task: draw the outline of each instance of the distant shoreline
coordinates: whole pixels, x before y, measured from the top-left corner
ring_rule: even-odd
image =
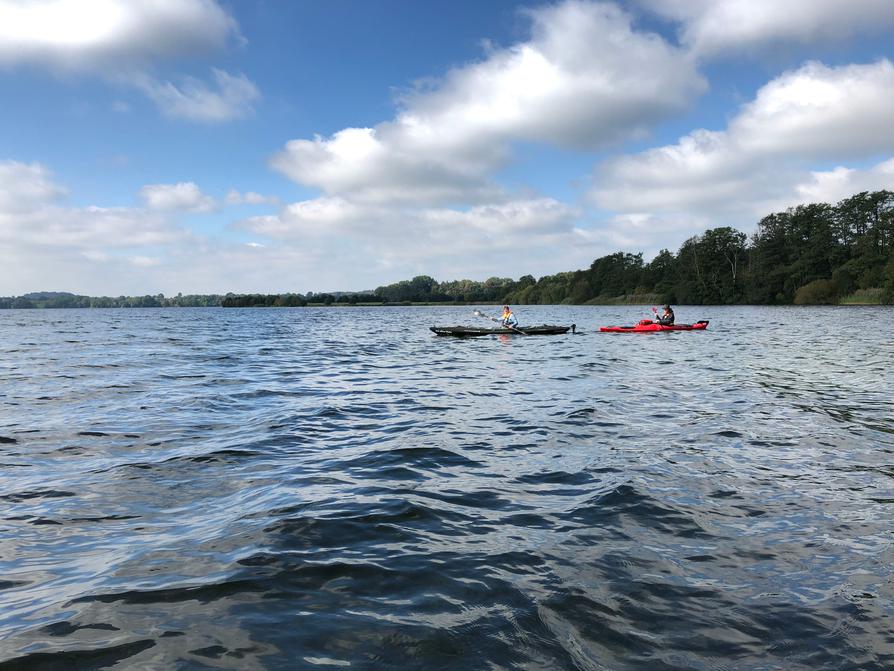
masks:
[[[221,309],[225,310],[242,309],[310,309],[392,307],[436,307],[501,306],[502,302],[493,303],[478,301],[472,302],[406,302],[313,304],[290,306],[265,305],[233,306],[210,305],[206,306],[86,306],[64,307],[60,306],[0,307],[0,315],[3,311],[24,310],[33,311],[56,310],[128,310],[151,309],[167,310],[190,309]],[[693,307],[707,306],[716,307],[774,307],[797,308],[834,307],[892,307],[886,303],[863,302],[843,302],[835,304],[771,304],[749,303],[721,304],[695,304],[675,303],[674,306]],[[567,307],[653,307],[660,302],[597,302],[589,301],[585,303],[530,304],[514,304],[521,308],[535,308],[549,305]]]

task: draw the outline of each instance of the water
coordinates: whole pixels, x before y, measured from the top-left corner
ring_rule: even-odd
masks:
[[[0,669],[809,669],[890,669],[894,664],[894,382],[894,311],[889,308],[677,308],[678,321],[712,320],[706,333],[599,334],[596,325],[634,322],[648,314],[636,307],[522,307],[521,323],[578,323],[578,335],[457,340],[433,336],[429,324],[477,324],[471,308],[208,310],[0,311]]]

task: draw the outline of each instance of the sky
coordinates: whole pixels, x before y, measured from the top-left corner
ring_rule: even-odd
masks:
[[[545,275],[587,267],[595,258],[618,251],[643,253],[646,260],[710,228],[729,225],[750,234],[764,215],[803,203],[831,202],[865,190],[894,189],[894,2],[887,0],[659,0],[527,2],[459,0],[0,0],[0,296],[59,290],[89,295],[360,291],[425,274],[440,281]]]

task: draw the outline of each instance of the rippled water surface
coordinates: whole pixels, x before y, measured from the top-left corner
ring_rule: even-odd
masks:
[[[598,324],[630,323],[649,314],[641,307],[522,307],[521,323],[577,323],[577,335],[460,340],[433,336],[429,324],[477,324],[472,307],[366,309],[0,311],[0,669],[143,668],[218,669],[887,669],[894,667],[894,310],[887,308],[677,308],[678,321],[712,320],[706,333],[600,334]]]

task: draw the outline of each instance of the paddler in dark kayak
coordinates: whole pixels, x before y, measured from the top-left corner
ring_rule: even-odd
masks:
[[[501,317],[501,321],[503,326],[507,328],[513,328],[518,326],[518,322],[514,314],[508,305],[503,305],[503,311]]]
[[[675,318],[673,311],[669,305],[665,305],[662,313],[656,320],[658,324],[668,326],[674,324]]]

